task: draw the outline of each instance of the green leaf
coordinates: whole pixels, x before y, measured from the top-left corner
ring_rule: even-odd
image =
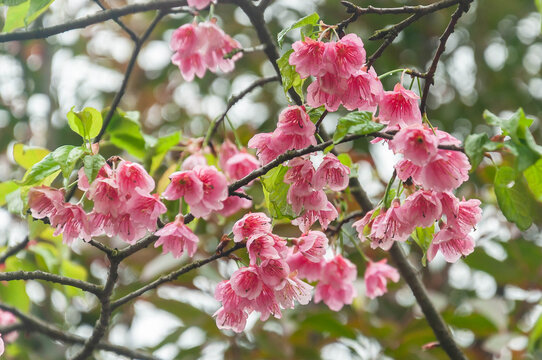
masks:
[[[24,206],[24,202],[22,198],[22,195],[21,188],[17,188],[17,189],[11,192],[5,196],[8,211],[14,214],[18,214],[21,215],[23,214]]]
[[[107,128],[107,132],[109,135],[109,140],[116,146],[121,149],[126,151],[131,155],[141,160],[145,159],[146,153],[146,141],[142,134],[139,122],[139,114],[136,112],[129,112],[125,113],[121,111],[117,111],[113,116],[109,125]]]
[[[87,177],[90,185],[94,181],[100,169],[104,166],[106,162],[104,158],[99,154],[94,155],[87,155],[83,158],[84,172]]]
[[[472,134],[467,137],[464,143],[465,152],[469,158],[471,165],[471,172],[475,171],[478,166],[482,160],[486,151],[494,151],[503,146],[503,143],[494,142],[490,140],[487,134],[482,133],[480,134]]]
[[[6,198],[8,194],[18,189],[19,185],[14,181],[8,181],[0,183],[0,206],[4,206],[6,203]]]
[[[181,139],[181,132],[175,132],[171,134],[164,137],[159,138],[148,152],[147,158],[150,159],[150,174],[152,175],[159,167],[168,151],[174,146],[178,145]]]
[[[535,4],[541,16],[542,16],[542,0],[535,0]],[[542,23],[541,25],[541,33],[542,31]]]
[[[60,163],[61,169],[62,167],[62,172],[65,179],[69,179],[69,178],[75,167],[77,163],[83,156],[86,152],[85,148],[79,147],[74,147],[69,153],[65,163]]]
[[[427,257],[427,251],[432,241],[435,229],[434,223],[432,226],[425,228],[418,227],[412,232],[411,236],[415,242],[419,245],[423,252],[423,256],[422,261],[423,266],[426,266]]]
[[[70,152],[76,148],[75,146],[71,145],[65,145],[56,149],[52,154],[53,159],[55,160],[60,167],[62,171],[64,177],[68,177],[71,173],[71,171],[68,172],[67,165],[68,159]]]
[[[30,24],[32,22],[44,12],[45,12],[54,1],[55,0],[30,0],[30,5],[28,11],[26,15],[25,20],[26,25]]]
[[[287,202],[287,195],[290,185],[285,183],[284,182],[284,177],[289,168],[285,166],[281,165],[271,170],[265,175],[261,177],[266,205],[273,219],[280,219],[284,218],[293,219],[296,215],[291,208],[291,207]]]
[[[289,64],[289,56],[293,53],[293,49],[291,49],[283,54],[277,61],[281,75],[283,87],[285,95],[289,89],[293,87],[294,89],[300,96],[303,100],[303,93],[302,89],[304,81],[295,70],[295,67]]]
[[[342,153],[338,155],[337,158],[340,162],[342,164],[350,168],[352,165],[352,160],[348,153]]]
[[[318,121],[324,112],[325,111],[325,107],[323,106],[321,106],[317,108],[310,108],[307,112],[312,122],[315,123]]]
[[[22,185],[35,185],[49,176],[61,170],[60,166],[54,158],[51,152],[40,161],[32,166],[26,173],[22,181]]]
[[[524,171],[524,175],[527,181],[528,186],[531,191],[535,196],[536,200],[542,202],[542,158],[534,164],[528,168]]]
[[[4,26],[2,32],[10,32],[14,30],[25,26],[26,25],[24,20],[30,6],[30,2],[28,0],[17,5],[9,7],[6,16]]]
[[[348,114],[344,117],[339,119],[335,133],[333,137],[334,143],[339,143],[347,134],[366,135],[381,130],[386,126],[383,124],[376,123],[372,121],[372,113],[364,111],[356,111]]]
[[[542,315],[540,315],[535,324],[529,336],[528,347],[528,352],[531,353],[538,350],[542,350]]]
[[[71,129],[78,134],[84,139],[90,140],[98,135],[102,127],[103,123],[102,115],[99,111],[93,108],[87,107],[79,112],[73,112],[73,107],[67,115],[68,122]]]
[[[60,256],[58,250],[54,245],[45,242],[41,242],[29,248],[29,251],[35,254],[36,258],[43,263],[44,269],[50,272],[56,273],[59,263]]]
[[[13,146],[13,157],[16,162],[25,169],[29,169],[35,164],[42,160],[50,151],[47,149],[39,147],[32,147],[19,143],[18,143]]]
[[[79,280],[86,281],[88,276],[88,273],[85,267],[69,260],[63,260],[61,264],[61,274],[68,277]],[[68,286],[64,286],[65,291],[67,295],[71,297],[83,294],[82,290],[72,287]]]
[[[515,223],[520,230],[526,230],[531,226],[533,221],[531,215],[531,197],[521,182],[522,178],[518,176],[518,172],[510,167],[504,166],[497,169],[494,181],[494,188],[498,204],[502,212],[508,220]]]
[[[318,13],[314,13],[302,18],[293,24],[279,32],[277,37],[277,41],[279,48],[282,48],[283,43],[286,35],[290,31],[294,29],[302,27],[308,25],[313,26],[317,26],[320,19]],[[311,33],[305,33],[306,36],[310,36]]]
[[[356,339],[356,334],[354,330],[350,327],[341,323],[334,314],[328,313],[317,313],[319,314],[312,315],[308,317],[300,323],[300,327],[308,329],[315,331],[319,333],[328,333],[332,336],[337,337],[344,337],[352,339]]]
[[[27,1],[28,0],[0,0],[0,5],[13,6],[15,6]]]

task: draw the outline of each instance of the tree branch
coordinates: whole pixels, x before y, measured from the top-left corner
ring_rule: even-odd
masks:
[[[112,302],[111,305],[112,310],[140,296],[148,291],[156,288],[161,284],[175,280],[180,276],[188,272],[207,264],[220,258],[226,257],[237,250],[245,247],[246,243],[236,243],[232,248],[213,255],[207,258],[190,263],[179,269],[161,277],[135,291],[123,297]]]
[[[112,18],[130,37],[136,43],[139,39],[137,35],[118,17],[114,17],[116,18]],[[94,0],[94,2],[104,11],[108,9],[102,4],[100,0]]]
[[[446,43],[449,37],[454,31],[456,25],[460,17],[469,10],[470,4],[473,0],[460,0],[459,5],[455,12],[454,12],[448,25],[444,32],[441,36],[439,45],[434,56],[431,64],[429,69],[426,73],[426,75],[423,92],[421,98],[420,109],[423,115],[426,111],[426,104],[430,86],[434,83],[434,77],[438,64],[439,60],[445,49]]]
[[[25,249],[29,242],[29,238],[27,235],[24,240],[20,242],[13,246],[7,248],[5,252],[0,256],[0,264],[4,264],[8,258],[14,255],[15,255],[22,250]]]
[[[88,282],[66,277],[53,274],[41,271],[16,271],[14,272],[8,272],[0,273],[0,281],[29,280],[42,280],[53,283],[56,283],[73,287],[78,288],[84,291],[92,293],[97,295],[101,293],[102,287]]]
[[[49,324],[38,318],[22,313],[18,309],[0,303],[0,309],[10,312],[22,322],[8,327],[0,328],[0,333],[5,335],[13,331],[35,332],[40,333],[52,339],[71,344],[81,344],[85,343],[86,339],[77,335],[71,334]],[[158,360],[158,358],[142,352],[103,342],[99,342],[95,348],[111,352],[133,359],[154,360]]]

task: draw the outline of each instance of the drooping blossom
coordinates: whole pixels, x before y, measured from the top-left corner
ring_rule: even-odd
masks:
[[[374,222],[375,216],[375,210],[371,210],[364,215],[361,219],[356,221],[352,225],[356,230],[358,234],[358,238],[363,242],[368,238],[372,230],[372,226]]]
[[[273,138],[273,133],[257,133],[249,140],[248,145],[249,148],[256,149],[258,157],[263,166],[277,158],[281,153],[270,146]]]
[[[155,242],[154,247],[162,246],[162,252],[164,253],[171,252],[174,257],[177,258],[181,256],[185,250],[190,257],[191,257],[195,254],[199,240],[189,227],[184,224],[184,219],[182,216],[178,215],[174,221],[165,225],[165,226],[154,233],[160,238]]]
[[[356,295],[356,291],[353,285],[353,283],[357,276],[357,271],[356,266],[347,259],[337,254],[332,260],[328,261],[324,264],[321,274],[321,279],[316,287],[314,300],[316,304],[322,301],[333,311],[338,311],[346,304],[351,304]]]
[[[64,191],[48,187],[42,185],[42,186],[31,188],[28,193],[28,203],[32,217],[38,219],[49,218],[56,214],[58,207],[64,203]]]
[[[187,2],[189,7],[190,6],[193,7],[199,10],[203,9],[207,7],[212,3],[216,3],[216,0],[188,0]]]
[[[374,112],[382,99],[384,94],[383,87],[373,67],[371,67],[368,72],[364,67],[350,76],[347,81],[347,88],[343,95],[341,100],[344,107],[349,110],[354,110]]]
[[[197,166],[204,166],[208,165],[205,156],[199,152],[198,152],[188,156],[188,157],[184,159],[181,165],[181,170],[192,170]]]
[[[57,236],[62,233],[63,235],[63,242],[69,245],[76,239],[80,238],[88,242],[91,238],[91,232],[87,216],[81,206],[69,203],[65,203],[61,206],[58,206],[55,214],[50,217],[51,226],[55,229],[54,236]]]
[[[350,170],[348,166],[342,164],[334,154],[326,154],[323,160],[314,174],[312,183],[316,189],[321,189],[327,185],[332,191],[342,191],[348,186]]]
[[[387,283],[388,279],[394,282],[398,282],[400,277],[398,271],[387,263],[387,259],[383,259],[378,262],[369,261],[364,277],[367,296],[372,299],[381,296],[387,292]]]
[[[312,286],[304,282],[298,278],[296,273],[291,273],[285,280],[285,284],[280,290],[276,291],[276,296],[279,303],[282,308],[287,309],[294,309],[294,301],[297,301],[299,304],[304,305],[308,304],[312,297]]]
[[[324,261],[319,262],[315,262],[311,261],[305,257],[302,253],[298,252],[296,253],[290,253],[286,259],[291,271],[296,271],[299,278],[306,279],[311,282],[320,280]]]
[[[237,296],[245,298],[249,300],[253,300],[259,296],[261,292],[264,285],[256,268],[252,266],[250,267],[244,267],[237,270],[232,276],[230,280],[231,286]]]
[[[110,213],[116,217],[121,213],[125,212],[126,196],[129,192],[125,193],[122,198],[119,189],[119,185],[115,177],[101,177],[95,179],[90,186],[86,196],[94,202],[94,210],[101,213]]]
[[[414,165],[421,166],[425,166],[436,157],[439,143],[438,137],[434,134],[432,130],[422,125],[414,125],[402,128],[389,143],[390,149],[394,151],[394,153],[402,153],[407,160],[411,161]]]
[[[404,222],[414,224],[418,227],[429,227],[442,216],[442,205],[437,193],[429,190],[419,190],[407,197],[407,198],[402,206],[401,214]]]
[[[288,162],[288,169],[284,177],[284,182],[288,184],[301,183],[307,183],[311,185],[314,175],[316,171],[312,163],[308,158],[304,157],[298,157],[293,159]]]
[[[309,231],[309,232],[299,237],[296,241],[295,250],[300,252],[309,260],[313,262],[320,262],[325,254],[328,244],[328,240],[325,234],[319,231]]]
[[[252,264],[256,264],[258,260],[263,261],[267,259],[279,259],[283,257],[282,252],[287,249],[281,238],[270,233],[256,233],[248,238],[247,245],[246,245],[251,265]]]
[[[271,138],[270,147],[279,153],[283,153],[287,150],[304,148],[310,145],[316,145],[316,140],[314,136],[315,126],[311,121],[303,106],[289,106],[280,113],[278,124]]]
[[[474,240],[471,236],[467,235],[458,234],[450,228],[446,227],[440,230],[434,237],[427,251],[427,260],[432,261],[438,252],[441,252],[447,262],[454,263],[462,256],[466,256],[474,251],[475,244]]]
[[[193,169],[201,183],[202,181],[203,191],[201,201],[193,203],[189,203],[192,214],[197,217],[201,217],[209,215],[213,211],[221,210],[223,206],[222,202],[228,197],[228,190],[227,181],[225,175],[217,171],[214,166],[200,166]]]
[[[145,192],[140,188],[136,188],[135,191],[129,201],[130,215],[132,220],[141,224],[146,227],[150,231],[154,231],[157,225],[157,221],[160,215],[166,213],[167,209],[165,205],[159,200],[159,194],[153,194],[151,195]]]
[[[232,180],[239,180],[243,178],[252,172],[260,167],[260,162],[252,155],[248,153],[244,152],[239,152],[228,159],[225,165],[224,170]]]
[[[328,201],[326,207],[321,210],[306,210],[303,214],[292,221],[292,225],[296,225],[303,233],[307,232],[316,221],[319,221],[322,229],[326,231],[330,223],[338,217],[338,213],[336,208],[332,203]]]
[[[393,129],[405,127],[411,125],[421,124],[422,118],[418,105],[419,96],[413,92],[404,88],[401,83],[397,83],[392,91],[385,91],[382,101],[380,103],[378,116],[381,122],[388,125],[388,127]]]
[[[239,153],[237,146],[228,139],[226,139],[221,145],[220,147],[218,159],[219,165],[222,170],[227,171],[227,161],[232,157],[238,153]]]
[[[140,164],[127,161],[120,161],[116,170],[116,178],[119,190],[123,194],[130,194],[134,192],[136,188],[140,188],[144,192],[149,193],[154,189],[155,183],[153,179]]]
[[[324,61],[324,52],[326,46],[324,42],[314,40],[308,37],[306,37],[304,41],[297,41],[292,44],[292,47],[294,51],[289,58],[289,63],[296,67],[296,71],[302,79],[312,76],[322,76],[326,71],[323,65]]]
[[[323,190],[316,190],[311,187],[310,184],[303,182],[298,182],[291,185],[287,194],[287,202],[292,206],[292,210],[298,215],[304,208],[307,211],[319,211],[325,208],[328,202],[326,194]]]
[[[371,240],[371,247],[374,248],[380,247],[384,250],[389,250],[395,241],[405,241],[416,226],[416,223],[405,222],[402,212],[403,210],[398,202],[394,201],[386,211],[379,214],[373,219],[370,236]]]
[[[275,293],[273,289],[264,284],[261,292],[259,296],[250,305],[251,309],[260,313],[260,320],[265,321],[272,315],[276,318],[280,319],[282,317],[282,313],[277,299]]]
[[[258,268],[259,275],[263,283],[272,288],[276,290],[280,289],[283,287],[290,272],[290,269],[286,261],[282,259],[267,259],[262,262]]]
[[[343,94],[346,92],[348,83],[343,79],[331,73],[327,73],[320,77],[319,77],[308,86],[307,91],[307,104],[314,108],[324,105],[327,111],[332,112],[337,111],[341,103]]]
[[[271,230],[271,219],[265,214],[260,212],[258,213],[249,213],[245,215],[239,220],[234,224],[232,231],[234,235],[234,242],[240,242],[247,239],[252,236],[258,234],[268,234]]]
[[[361,39],[355,34],[348,34],[340,39],[339,41],[326,43],[324,55],[326,70],[342,78],[348,78],[358,70],[360,69],[365,62],[366,53]]]
[[[133,219],[129,213],[125,213],[121,215],[116,219],[118,226],[118,231],[117,235],[124,241],[130,244],[134,244],[137,240],[145,236],[147,232],[147,228],[145,225],[135,221]]]
[[[247,312],[241,309],[235,309],[235,308],[227,310],[223,307],[222,307],[213,314],[213,317],[216,317],[216,324],[219,329],[228,329],[232,330],[237,333],[240,333],[244,330],[248,316]]]
[[[227,310],[243,308],[248,304],[246,297],[242,297],[238,295],[232,288],[230,280],[224,280],[218,284],[215,290],[215,299],[222,302],[224,308]]]
[[[172,173],[169,177],[171,182],[168,185],[162,195],[166,200],[177,200],[184,196],[184,199],[189,205],[201,201],[203,194],[203,183],[192,169],[187,171],[181,171]]]
[[[480,207],[481,202],[477,199],[470,199],[466,201],[464,199],[458,203],[458,210],[456,216],[447,218],[447,226],[453,231],[458,234],[467,234],[474,229],[475,225],[481,220],[482,215],[482,211]]]

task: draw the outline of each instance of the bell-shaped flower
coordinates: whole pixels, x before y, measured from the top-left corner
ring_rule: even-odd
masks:
[[[387,283],[388,279],[394,282],[398,282],[400,277],[398,271],[387,263],[387,259],[384,259],[378,262],[369,262],[366,270],[364,276],[367,296],[372,299],[381,296],[387,292]]]
[[[162,246],[163,253],[171,252],[174,257],[177,258],[181,256],[185,250],[190,257],[191,257],[195,254],[199,240],[189,227],[184,224],[184,220],[182,216],[177,216],[173,222],[167,224],[162,228],[154,233],[160,238],[155,242],[154,247]]]

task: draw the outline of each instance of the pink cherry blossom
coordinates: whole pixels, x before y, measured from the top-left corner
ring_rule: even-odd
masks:
[[[464,201],[459,202],[457,216],[453,217],[449,217],[447,225],[451,229],[458,234],[467,235],[475,226],[481,219],[482,215],[482,211],[480,207],[481,202],[477,199],[471,199],[467,201],[463,200]]]
[[[89,225],[91,230],[91,236],[98,236],[104,234],[110,237],[115,236],[118,232],[118,223],[115,217],[112,216],[111,213],[101,213],[93,211],[88,214],[89,221]]]
[[[261,265],[257,268],[262,282],[273,289],[281,289],[284,285],[287,278],[290,272],[289,266],[284,260],[280,259],[265,259],[261,264]]]
[[[264,285],[256,267],[244,267],[237,270],[232,276],[230,280],[231,287],[238,296],[252,300],[256,299],[260,294]]]
[[[248,199],[233,195],[234,196],[230,196],[223,201],[223,208],[217,212],[224,217],[228,217],[236,213],[242,209],[248,209],[252,207],[252,201]],[[238,192],[245,193],[243,190],[238,190]]]
[[[212,317],[216,317],[216,324],[219,329],[230,329],[237,333],[241,333],[245,328],[248,315],[244,310],[240,309],[233,309],[227,310],[223,307],[222,307],[214,313]]]
[[[207,165],[207,161],[205,157],[205,156],[198,152],[198,153],[191,154],[191,155],[184,159],[184,160],[181,165],[181,170],[192,170],[197,166],[203,166]]]
[[[340,255],[336,255],[332,260],[326,262],[322,270],[322,278],[316,287],[315,296],[315,303],[322,301],[333,311],[338,311],[346,304],[351,304],[356,295],[356,291],[353,285],[353,281],[357,278],[357,270],[355,265]]]
[[[298,157],[293,159],[288,162],[288,169],[284,177],[284,182],[288,184],[299,183],[301,182],[306,183],[310,183],[312,180],[316,171],[312,163],[308,158],[304,157]]]
[[[309,211],[319,211],[326,208],[328,200],[324,190],[313,190],[308,183],[300,182],[296,182],[290,186],[287,195],[287,202],[291,205],[294,212],[298,215],[302,209]]]
[[[219,283],[215,289],[215,299],[221,302],[226,310],[238,309],[246,307],[249,303],[246,297],[241,297],[232,289],[230,280],[225,280]]]
[[[315,108],[324,105],[327,111],[332,112],[337,111],[341,103],[342,97],[346,90],[347,82],[343,79],[339,78],[332,74],[328,73],[323,76],[319,77],[308,86],[307,91],[307,104],[311,107]]]
[[[474,239],[468,235],[461,235],[446,226],[445,228],[440,230],[435,236],[427,251],[427,260],[431,262],[439,251],[442,253],[446,261],[452,263],[456,262],[461,256],[466,256],[473,252],[475,246]]]
[[[299,149],[304,148],[310,145],[316,145],[316,140],[314,136],[315,126],[310,119],[304,108],[300,106],[289,106],[280,113],[277,127],[273,133],[269,146],[274,150],[281,153],[291,149]]]
[[[271,230],[271,219],[265,214],[260,212],[258,213],[249,213],[245,215],[239,220],[233,225],[234,242],[240,242],[254,235],[261,234],[268,234]]]
[[[212,3],[216,3],[216,0],[188,0],[187,2],[189,7],[190,6],[193,7],[199,10],[203,9],[207,7]]]
[[[306,210],[303,214],[292,221],[292,225],[296,225],[303,233],[307,232],[316,221],[319,221],[322,229],[326,231],[330,223],[338,217],[338,213],[336,208],[332,203],[328,201],[326,207],[321,210]]]
[[[170,45],[171,49],[180,53],[190,54],[196,51],[199,43],[197,31],[198,31],[198,26],[194,23],[189,23],[183,25],[174,31],[171,38]]]
[[[450,221],[458,216],[459,210],[459,200],[453,193],[449,192],[441,192],[437,193],[439,198],[441,202],[443,215],[447,216],[446,217],[447,221]]]
[[[162,194],[163,197],[168,200],[176,200],[182,197],[189,204],[193,204],[201,201],[204,193],[203,188],[203,183],[194,171],[190,170],[191,171],[183,171],[175,172],[169,176],[171,181]]]
[[[437,154],[439,141],[438,138],[431,129],[421,125],[414,125],[402,128],[389,143],[390,148],[396,153],[402,153],[406,159],[407,159],[417,166],[425,166],[435,158]]]
[[[361,69],[348,78],[347,83],[347,88],[342,97],[342,103],[346,109],[351,110],[357,109],[361,111],[365,111],[374,112],[382,99],[384,94],[383,87],[374,69],[371,67],[367,72],[365,67]]]
[[[419,190],[407,197],[402,207],[401,214],[404,222],[414,224],[418,227],[429,227],[442,216],[442,205],[437,193],[429,190]]]
[[[311,290],[312,290],[312,286],[304,282],[297,277],[295,273],[291,273],[286,279],[284,286],[280,290],[276,291],[276,296],[277,300],[281,306],[285,309],[294,309],[294,301],[297,301],[300,305],[305,305],[309,303],[312,297]]]
[[[309,231],[308,233],[304,234],[296,240],[295,250],[300,252],[309,260],[313,262],[320,262],[325,254],[327,249],[328,244],[328,240],[325,234],[319,231]]]
[[[258,157],[263,166],[277,158],[281,153],[272,147],[271,142],[273,137],[273,133],[257,133],[249,140],[248,145],[249,148],[256,149]]]
[[[324,262],[313,262],[307,259],[302,253],[298,252],[289,254],[286,260],[290,268],[290,271],[296,271],[299,278],[306,279],[311,282],[320,280],[321,276],[322,269]]]
[[[246,246],[249,254],[250,264],[256,264],[258,259],[262,260],[271,259],[280,259],[281,255],[278,250],[276,246],[276,238],[272,234],[268,233],[257,233],[254,235],[250,236],[248,240]]]
[[[276,318],[281,319],[282,315],[279,304],[276,298],[274,290],[266,285],[263,285],[260,295],[250,304],[250,308],[260,313],[260,320],[265,321],[272,315]]]
[[[394,268],[387,264],[387,259],[384,259],[378,262],[374,262],[370,261],[365,272],[364,278],[365,282],[367,296],[372,299],[381,296],[387,292],[387,281],[388,279],[394,282],[398,282],[400,277],[398,271]]]
[[[126,198],[121,199],[118,184],[115,178],[96,178],[90,186],[86,196],[94,202],[94,210],[101,213],[110,213],[115,216],[124,211],[125,203]],[[127,193],[128,196],[131,193]]]
[[[134,244],[137,240],[143,238],[147,233],[147,229],[144,225],[134,221],[128,213],[120,215],[117,219],[118,225],[118,236],[124,241],[130,244]]]
[[[396,169],[397,177],[403,181],[407,181],[410,178],[415,179],[419,178],[422,171],[422,167],[417,166],[410,161],[405,159],[406,160],[402,160],[395,164],[394,168]]]
[[[127,161],[120,161],[116,170],[116,178],[120,192],[124,194],[130,194],[135,191],[136,188],[140,188],[144,192],[150,193],[155,188],[155,183],[153,179],[140,164],[134,163]]]
[[[12,313],[8,311],[0,310],[0,326],[3,327],[7,327],[16,323],[17,323],[17,317]],[[14,341],[18,338],[19,334],[18,331],[12,331],[3,337],[5,341],[5,342],[10,343]],[[1,351],[0,354],[1,356]]]
[[[88,191],[90,187],[87,176],[86,175],[84,171],[84,167],[80,167],[82,168],[78,171],[78,188],[82,191]],[[105,164],[99,171],[97,175],[96,179],[105,178],[109,178],[113,176],[113,171],[108,164]]]
[[[330,74],[331,73],[343,78],[347,78],[358,71],[365,62],[366,54],[362,41],[356,34],[348,34],[336,42],[332,42],[326,43],[324,55],[326,68]]]
[[[297,41],[292,44],[294,51],[289,58],[289,63],[296,67],[296,71],[303,79],[311,76],[319,76],[324,75],[325,69],[323,66],[324,53],[325,49],[325,43],[306,37],[304,41]]]
[[[167,224],[161,229],[155,232],[155,235],[159,237],[157,241],[155,242],[154,247],[162,246],[163,253],[171,252],[174,257],[177,258],[181,256],[185,250],[190,257],[191,257],[195,254],[199,240],[189,227],[184,224],[184,218],[181,216],[177,216],[173,222]]]
[[[65,203],[62,205],[58,206],[55,214],[50,218],[51,226],[56,229],[54,233],[54,237],[62,233],[63,235],[63,242],[69,245],[76,239],[80,238],[86,241],[90,241],[91,237],[90,233],[91,233],[87,216],[81,206],[69,203]]]
[[[55,215],[59,206],[63,206],[64,202],[64,191],[48,187],[42,185],[42,186],[31,188],[28,193],[28,203],[32,216],[37,219],[49,218]]]
[[[146,193],[140,188],[136,188],[134,193],[128,203],[128,207],[130,208],[130,216],[132,220],[141,224],[147,228],[147,230],[152,231],[156,230],[157,222],[160,215],[165,213],[167,210],[166,206],[159,200],[159,195],[155,194],[151,195]]]
[[[395,86],[393,91],[385,91],[383,99],[380,103],[379,118],[381,122],[387,124],[390,128],[405,127],[410,125],[421,124],[422,120],[421,112],[418,107],[418,102],[419,96],[413,92],[404,88],[399,82]]]
[[[232,143],[229,139],[227,139],[221,144],[218,159],[220,168],[224,171],[227,172],[226,167],[227,169],[227,161],[232,157],[238,153],[239,153],[239,151],[236,145]]]
[[[239,152],[228,159],[224,168],[223,169],[229,176],[233,180],[239,180],[243,178],[252,172],[260,167],[260,162],[252,155],[245,152]]]
[[[353,223],[352,225],[356,230],[358,233],[358,237],[360,241],[364,242],[370,234],[372,230],[372,226],[374,222],[376,216],[373,216],[375,212],[375,210],[371,210],[365,214],[363,218]]]
[[[195,76],[201,78],[205,75],[206,69],[202,56],[198,53],[194,53],[186,56],[181,56],[179,51],[172,56],[172,63],[178,66],[184,79],[189,82],[193,80]]]
[[[413,177],[414,181],[425,188],[437,191],[449,191],[455,189],[468,179],[468,173],[471,167],[467,157],[464,153],[457,151],[439,149],[437,157],[421,169],[418,176]]]
[[[389,209],[375,217],[373,221],[370,237],[372,241],[371,246],[373,248],[381,247],[384,250],[389,250],[395,241],[405,241],[416,226],[416,223],[405,222],[402,212],[403,211],[398,202],[394,201]]]
[[[348,166],[342,164],[334,154],[327,154],[313,176],[312,184],[317,189],[322,189],[326,184],[332,191],[342,191],[348,186],[350,170]]]

